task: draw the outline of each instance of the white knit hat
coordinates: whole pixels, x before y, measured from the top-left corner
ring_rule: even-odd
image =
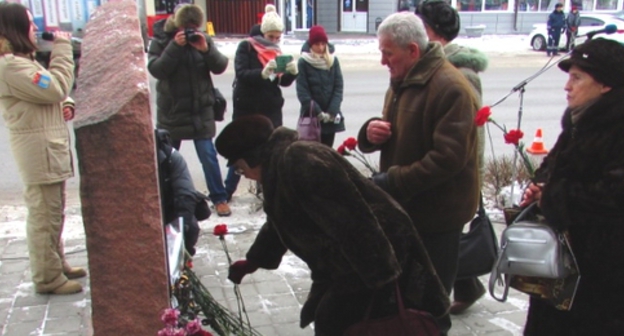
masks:
[[[272,31],[283,31],[284,25],[282,19],[276,11],[275,5],[271,4],[267,4],[265,7],[265,13],[262,18],[261,31],[263,34]]]

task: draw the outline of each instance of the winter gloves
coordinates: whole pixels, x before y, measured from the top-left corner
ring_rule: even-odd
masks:
[[[273,80],[277,66],[277,64],[275,60],[270,60],[265,66],[261,73],[262,78],[265,79],[269,79]],[[297,63],[293,60],[286,65],[285,69],[286,73],[288,73],[295,76],[298,74],[298,70]]]
[[[298,70],[297,63],[293,60],[287,64],[285,68],[287,72],[295,76],[298,74]]]
[[[383,190],[387,192],[389,191],[389,189],[388,174],[384,172],[374,174],[371,178],[372,182]]]
[[[242,279],[245,275],[250,274],[254,272],[258,269],[258,266],[254,263],[248,260],[243,259],[235,262],[229,267],[229,271],[228,278],[230,280],[236,284],[241,284]]]
[[[321,112],[318,114],[318,118],[321,122],[328,123],[334,120],[331,119],[333,119],[331,114],[325,112]]]
[[[265,66],[261,73],[261,75],[263,79],[267,79],[273,75],[277,66],[276,61],[274,60],[270,60]]]

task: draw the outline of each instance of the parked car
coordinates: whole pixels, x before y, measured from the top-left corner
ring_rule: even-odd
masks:
[[[585,14],[581,13],[581,23],[579,27],[578,37],[575,41],[575,45],[582,44],[586,39],[585,34],[592,31],[604,29],[606,25],[612,24],[616,25],[618,30],[624,30],[624,14],[621,18],[613,14],[593,14],[589,13]],[[530,44],[533,50],[546,51],[548,34],[547,33],[547,25],[545,24],[534,24],[533,29],[529,35]],[[624,34],[617,33],[613,34],[598,34],[594,37],[603,37],[619,41],[619,42],[624,43]],[[566,45],[566,37],[564,32],[561,36],[559,46],[560,49],[565,49]]]

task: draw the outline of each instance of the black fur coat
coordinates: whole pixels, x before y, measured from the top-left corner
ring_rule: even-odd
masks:
[[[549,223],[557,228],[569,230],[572,248],[578,261],[581,278],[576,298],[570,312],[559,311],[538,300],[531,301],[524,335],[624,335],[624,88],[608,92],[586,110],[576,123],[572,123],[570,110],[565,112],[562,122],[563,130],[555,145],[536,174],[538,181],[545,182],[541,203],[542,211]]]
[[[323,334],[342,335],[343,328],[362,319],[373,289],[394,288],[393,281],[398,278],[407,305],[427,311],[436,316],[447,314],[448,297],[435,273],[418,235],[408,215],[393,199],[366,178],[335,150],[316,142],[297,141],[297,132],[281,127],[274,131],[265,149],[265,158],[262,164],[262,180],[267,220],[247,254],[247,258],[266,269],[276,269],[288,249],[309,265],[313,283],[310,293],[301,313],[301,327],[316,321],[315,329],[325,328]],[[335,326],[328,331],[327,325]]]

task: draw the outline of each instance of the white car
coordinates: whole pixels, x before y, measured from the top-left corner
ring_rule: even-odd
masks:
[[[581,22],[577,37],[574,44],[577,45],[583,43],[586,39],[585,34],[592,31],[604,29],[606,25],[612,24],[616,25],[618,30],[624,30],[624,20],[612,14],[585,14],[581,13]],[[548,37],[546,24],[534,24],[533,29],[529,35],[530,46],[535,50],[546,50]],[[595,37],[603,37],[615,40],[624,43],[624,34],[615,32],[614,34],[596,34]],[[565,49],[566,45],[566,34],[562,32],[559,45],[559,49]]]

